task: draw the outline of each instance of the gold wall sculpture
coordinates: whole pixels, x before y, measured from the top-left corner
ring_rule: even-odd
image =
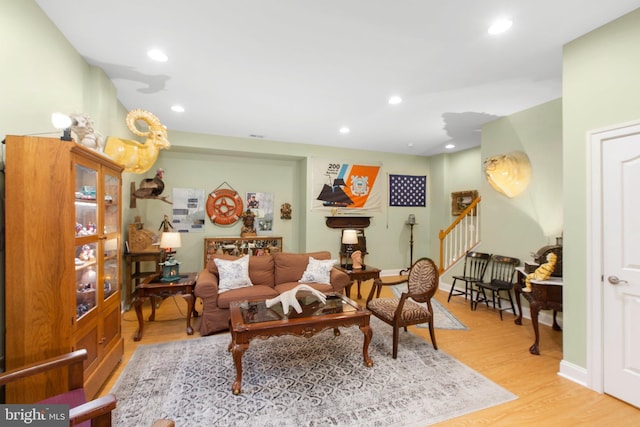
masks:
[[[129,111],[126,118],[126,123],[131,132],[138,136],[146,137],[146,141],[142,143],[136,141],[114,137],[108,137],[106,143],[104,152],[116,162],[124,167],[126,172],[141,174],[147,172],[154,164],[161,149],[167,149],[171,146],[167,136],[167,129],[159,120],[155,115],[147,111],[139,109]],[[139,120],[146,122],[149,129],[145,132],[139,130],[135,124]]]
[[[511,198],[515,197],[520,194],[528,187],[531,177],[531,165],[528,157],[524,152],[514,151],[502,155],[498,155],[487,158],[484,162],[485,177],[490,185],[497,191]]]

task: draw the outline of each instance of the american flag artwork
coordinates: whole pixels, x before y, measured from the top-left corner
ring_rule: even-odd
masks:
[[[390,197],[389,202],[389,206],[415,206],[422,207],[426,206],[426,176],[402,175],[389,174],[389,193]]]

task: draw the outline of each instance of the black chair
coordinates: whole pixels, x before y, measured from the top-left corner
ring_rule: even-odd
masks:
[[[520,263],[520,259],[499,255],[492,255],[492,262],[490,282],[482,282],[474,283],[477,287],[475,300],[473,302],[473,310],[477,309],[477,304],[484,301],[488,308],[489,300],[485,291],[490,291],[492,304],[495,310],[497,301],[501,320],[503,319],[503,311],[509,310],[509,308],[502,308],[501,300],[505,298],[500,293],[506,293],[511,306],[512,312],[517,315],[512,296],[511,291],[513,289],[516,272],[516,268]]]
[[[433,312],[431,300],[438,287],[439,277],[438,269],[430,258],[421,258],[414,263],[409,272],[408,276],[400,280],[391,282],[375,279],[366,303],[367,309],[378,318],[393,327],[393,338],[392,357],[397,359],[399,329],[403,328],[407,332],[407,326],[424,323],[428,323],[430,335],[434,349],[438,349],[436,342],[433,321]],[[385,286],[400,284],[407,282],[408,292],[403,292],[400,298],[373,298],[375,293]],[[424,305],[418,303],[426,303]]]
[[[470,300],[470,308],[473,308],[473,283],[483,282],[487,267],[491,259],[491,254],[470,251],[466,253],[464,261],[464,269],[462,275],[454,275],[453,280],[447,301],[449,302],[452,296],[457,295],[464,295],[466,300],[468,295]],[[455,288],[456,282],[459,280],[465,282],[465,290],[463,291]]]

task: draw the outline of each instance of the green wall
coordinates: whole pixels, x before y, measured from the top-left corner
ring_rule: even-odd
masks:
[[[555,238],[561,235],[563,225],[562,196],[562,102],[558,99],[489,123],[482,128],[482,159],[515,151],[527,153],[531,166],[531,181],[526,190],[514,198],[510,198],[495,191],[483,178],[481,187],[483,199],[482,204],[481,228],[483,241],[482,251],[516,257],[523,262],[532,260],[530,253],[534,252],[542,246],[555,243]]]
[[[563,223],[562,160],[562,101],[558,99],[491,122],[483,126],[481,147],[438,159],[439,166],[435,168],[441,176],[441,181],[446,187],[442,195],[443,201],[450,192],[477,189],[482,199],[480,210],[481,243],[475,250],[519,258],[521,262],[532,261],[531,253],[545,245],[556,243],[555,238],[561,235]],[[524,192],[513,198],[509,198],[494,190],[484,178],[483,161],[489,157],[507,153],[512,151],[520,151],[526,153],[530,160],[532,172],[530,184]],[[462,273],[463,263],[459,264],[444,274],[441,281],[449,284],[453,281],[452,276]],[[450,205],[446,205],[440,213],[443,224],[450,216]],[[525,308],[529,305],[523,301]]]
[[[58,111],[68,113],[85,112],[93,118],[97,129],[104,130],[105,134],[123,134],[126,128],[124,121],[126,111],[117,100],[115,88],[102,70],[88,65],[56,28],[33,1],[0,0],[0,108],[0,140],[9,135],[40,134],[45,133],[56,138],[62,135],[51,125],[51,113]],[[0,329],[4,331],[4,255],[5,247],[3,226],[0,244]],[[4,174],[0,174],[0,203],[4,204]],[[0,334],[0,357],[4,357],[4,334]],[[0,144],[1,163],[4,170],[4,145]],[[4,224],[4,210],[12,206],[2,206],[0,223]],[[29,268],[29,263],[26,259],[24,268]]]
[[[566,45],[563,56],[563,108],[564,128],[563,133],[564,181],[565,195],[564,199],[565,225],[564,276],[565,324],[572,329],[570,334],[564,333],[564,359],[583,368],[587,366],[588,311],[586,298],[588,282],[587,271],[590,261],[587,252],[589,222],[588,202],[590,193],[588,167],[590,149],[587,139],[587,132],[609,126],[636,120],[640,117],[640,58],[637,51],[640,45],[640,8]]]
[[[158,166],[165,170],[165,194],[171,196],[173,188],[204,188],[205,196],[225,182],[241,194],[254,191],[275,193],[274,209],[277,213],[284,202],[292,203],[292,220],[282,220],[276,214],[271,235],[283,237],[284,250],[295,252],[329,250],[337,258],[339,247],[340,231],[328,228],[325,223],[329,210],[312,210],[311,174],[313,158],[336,158],[349,162],[377,163],[382,165],[377,184],[387,200],[388,173],[427,175],[428,187],[432,181],[428,158],[422,157],[281,142],[176,132],[170,132],[171,149],[162,151],[154,168],[144,176],[151,177]],[[414,259],[419,256],[437,257],[437,253],[430,252],[432,239],[437,239],[430,226],[430,211],[441,204],[430,196],[432,191],[428,188],[428,206],[419,208],[388,207],[366,214],[371,216],[371,225],[365,230],[368,252],[364,262],[386,270],[405,268],[409,262],[409,230],[405,223],[409,213],[414,213],[419,224],[414,233]],[[183,245],[177,258],[183,262],[181,269],[197,271],[203,267],[203,237],[240,236],[241,222],[226,227],[215,224],[206,219],[204,233],[190,233],[183,236]],[[140,216],[148,229],[157,230],[164,214],[171,215],[171,206],[158,200],[138,200],[136,209],[124,209],[125,223],[131,222],[136,215]],[[142,176],[128,174],[123,181],[126,194],[132,181],[138,185]]]

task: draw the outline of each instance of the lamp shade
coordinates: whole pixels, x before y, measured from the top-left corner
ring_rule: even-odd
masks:
[[[181,236],[179,232],[163,232],[161,238],[160,247],[164,249],[170,249],[177,248],[181,247]]]
[[[72,119],[67,115],[63,113],[57,112],[51,114],[51,119],[53,126],[57,129],[64,129],[69,128],[72,124]]]
[[[347,229],[348,230],[343,230],[342,239],[342,243],[345,244],[358,244],[358,241],[357,230]]]

